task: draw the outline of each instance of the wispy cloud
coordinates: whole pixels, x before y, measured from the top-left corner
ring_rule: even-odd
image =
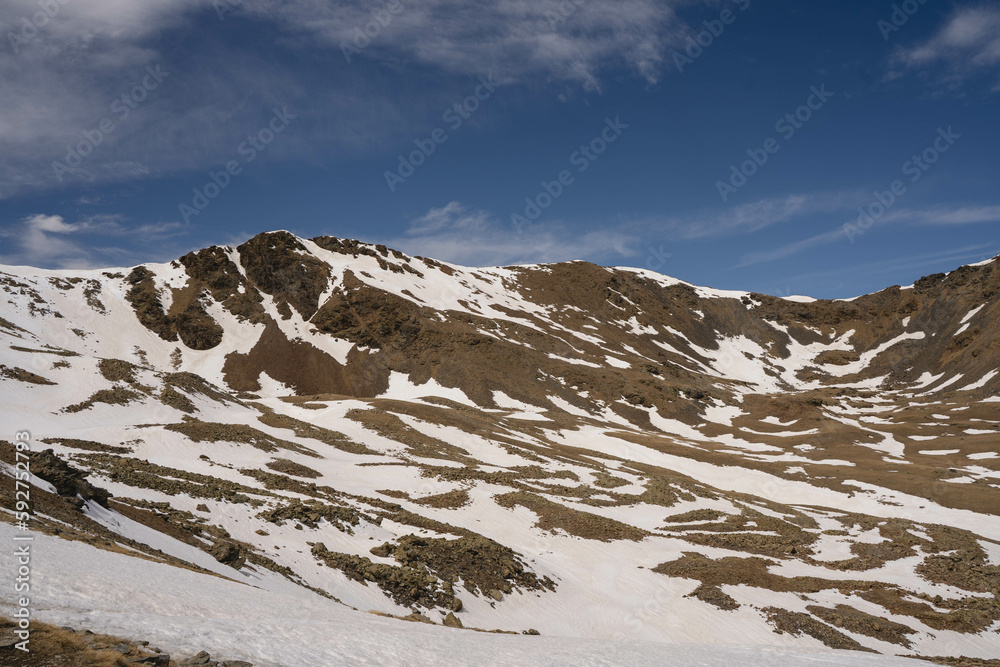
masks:
[[[834,230],[780,246],[776,248],[749,253],[743,256],[736,268],[741,268],[757,264],[783,259],[807,250],[834,243],[847,235],[841,226]]]
[[[489,214],[483,211],[472,210],[457,201],[453,201],[440,208],[432,208],[425,214],[413,220],[407,230],[407,234],[411,236],[426,236],[448,230],[456,231],[457,230],[474,232],[481,231],[491,225]]]
[[[980,262],[996,257],[1000,247],[991,243],[971,245],[941,250],[931,253],[922,253],[861,264],[845,265],[833,270],[813,271],[791,276],[787,280],[794,284],[822,284],[826,290],[831,286],[835,289],[846,281],[854,282],[858,276],[875,276],[889,274],[899,275],[908,272],[917,271],[914,278],[926,275],[936,269],[952,270],[960,265]],[[841,298],[857,296],[857,294],[840,294]],[[884,287],[879,277],[877,284]]]
[[[958,206],[954,207],[935,207],[923,209],[903,209],[891,211],[876,222],[874,228],[898,224],[929,226],[939,226],[973,224],[992,222],[1000,222],[1000,206]],[[800,240],[794,241],[775,248],[749,253],[742,257],[738,267],[743,267],[782,259],[810,249],[832,244],[848,237],[845,227],[841,225],[829,231]]]
[[[365,47],[365,56],[412,62],[453,73],[478,74],[493,70],[509,82],[537,76],[559,80],[575,81],[593,89],[599,88],[601,73],[610,66],[627,66],[653,84],[658,80],[665,49],[681,36],[674,12],[680,0],[621,0],[611,3],[588,0],[498,0],[487,3],[470,3],[465,0],[408,0],[375,37]],[[248,14],[278,19],[289,28],[314,37],[335,48],[354,44],[356,29],[372,22],[374,10],[383,9],[378,3],[350,0],[333,3],[323,0],[245,0]]]
[[[110,240],[121,242],[140,242],[144,245],[182,235],[187,231],[181,223],[172,222],[147,224],[129,227],[120,216],[92,216],[70,224],[60,215],[35,214],[24,219],[10,231],[0,232],[0,241],[3,252],[0,256],[0,264],[25,265],[65,269],[91,268],[108,265],[133,256],[135,252],[116,245],[104,245]]]
[[[333,156],[368,151],[422,130],[421,108],[436,111],[441,98],[450,98],[468,85],[462,78],[491,72],[507,83],[574,85],[599,91],[605,76],[628,70],[650,83],[658,80],[665,51],[680,39],[682,29],[673,7],[712,0],[625,0],[612,4],[586,0],[507,0],[472,4],[459,0],[408,0],[352,65],[345,63],[340,50],[373,22],[372,12],[389,4],[364,0],[246,0],[233,4],[242,33],[268,40],[263,50],[255,39],[232,40],[233,13],[220,22],[210,0],[77,0],[59,4],[59,11],[30,39],[12,48],[6,35],[19,33],[24,20],[39,11],[37,0],[0,1],[0,98],[5,102],[0,131],[0,200],[31,190],[59,188],[74,183],[102,184],[165,176],[183,170],[212,168],[229,159],[238,144],[270,117],[272,106],[291,105],[301,116],[299,132],[284,136],[263,159],[326,162]],[[172,75],[127,118],[120,121],[108,108],[115,99],[133,88],[150,64],[161,64]],[[58,180],[52,166],[108,116],[116,121],[115,128],[80,166]],[[401,94],[394,81],[412,72],[437,74],[426,84]]]
[[[946,87],[953,88],[963,83],[971,77],[987,72],[991,73],[991,84],[995,90],[1000,90],[1000,77],[993,71],[1000,67],[1000,7],[992,6],[962,7],[954,11],[943,27],[932,37],[910,48],[901,48],[894,53],[891,62],[893,69],[888,75],[889,79],[898,78],[904,70],[925,70],[937,66],[944,69],[932,73]]]
[[[856,195],[845,193],[820,193],[816,194],[796,194],[766,199],[726,209],[698,212],[691,215],[657,220],[643,220],[642,225],[660,230],[661,235],[673,240],[690,240],[748,234],[804,216],[831,212],[851,206],[857,199]]]
[[[1000,222],[1000,205],[988,206],[949,208],[934,208],[916,211],[901,211],[900,219],[910,219],[914,222],[927,225],[950,225],[973,224],[988,222]]]
[[[458,202],[451,202],[441,208],[434,208],[412,221],[405,236],[385,240],[387,244],[411,254],[427,256],[467,266],[493,266],[564,261],[588,258],[592,260],[609,262],[635,256],[637,252],[638,239],[628,234],[606,230],[597,230],[583,233],[558,221],[524,227],[519,234],[509,223],[505,224],[487,212],[471,208]]]

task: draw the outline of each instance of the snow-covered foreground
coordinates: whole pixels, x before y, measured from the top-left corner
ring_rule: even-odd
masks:
[[[178,658],[204,650],[227,659],[246,659],[261,667],[316,667],[360,665],[576,665],[581,667],[610,665],[653,666],[739,665],[777,667],[809,665],[884,666],[927,664],[915,660],[841,651],[810,651],[730,645],[678,644],[478,633],[416,623],[407,623],[350,610],[274,579],[267,590],[45,536],[35,537],[33,610],[40,621],[86,628],[99,632],[144,638]],[[0,540],[9,545],[15,532],[9,524],[0,524]],[[1,559],[4,571],[14,571],[13,558],[5,548]],[[4,611],[11,611],[11,598],[6,590],[2,598]],[[734,639],[719,636],[720,642]]]

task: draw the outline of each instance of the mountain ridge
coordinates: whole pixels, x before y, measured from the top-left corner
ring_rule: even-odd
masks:
[[[1000,646],[1000,530],[996,521],[1000,470],[1000,347],[992,325],[1000,316],[1000,257],[849,300],[815,300],[707,289],[641,269],[607,268],[584,262],[485,268],[462,267],[351,240],[270,232],[241,244],[196,250],[170,263],[91,271],[50,271],[0,266],[5,305],[0,320],[0,385],[9,419],[28,423],[50,454],[35,453],[38,531],[155,561],[307,597],[334,598],[351,608],[478,627],[620,641],[711,641],[701,626],[742,630],[737,636],[753,645],[864,650],[886,654],[991,656]],[[89,592],[122,630],[134,609],[96,590]],[[76,618],[51,591],[45,601],[48,618]],[[0,447],[5,474],[13,475],[13,444]]]

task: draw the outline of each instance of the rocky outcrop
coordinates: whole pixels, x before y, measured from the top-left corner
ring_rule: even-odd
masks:
[[[59,495],[82,505],[84,501],[92,500],[107,508],[111,495],[108,491],[94,486],[86,479],[87,473],[70,465],[55,455],[51,448],[40,452],[33,452],[30,457],[31,461],[30,470],[36,476],[52,484]]]

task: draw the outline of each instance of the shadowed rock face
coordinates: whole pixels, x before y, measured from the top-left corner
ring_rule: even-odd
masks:
[[[292,316],[288,306],[293,307],[306,321],[317,311],[319,299],[327,286],[329,278],[329,270],[326,265],[309,254],[301,242],[292,235],[286,232],[258,235],[237,248],[243,268],[248,278],[259,291],[272,296],[279,313],[286,319]]]
[[[52,448],[41,452],[35,452],[31,454],[31,469],[33,474],[53,485],[60,496],[72,500],[83,501],[92,500],[106,507],[111,494],[104,489],[94,487],[86,478],[87,473],[71,466],[55,455]]]
[[[0,385],[21,418],[45,425],[47,447],[31,461],[58,492],[37,491],[39,531],[201,572],[208,566],[270,574],[351,606],[417,621],[522,632],[534,626],[586,636],[596,627],[621,637],[679,639],[668,617],[693,610],[721,632],[777,631],[787,640],[860,650],[938,655],[959,645],[982,654],[997,645],[1000,443],[1000,260],[967,267],[848,301],[811,301],[706,289],[650,272],[577,263],[472,270],[332,236],[308,240],[278,231],[233,247],[195,251],[169,264],[52,277],[18,269],[0,270],[0,298],[8,301],[0,327]],[[95,498],[123,516],[205,553],[198,566],[119,534],[58,496]],[[14,469],[15,447],[0,440],[1,473]],[[0,473],[0,500],[13,498],[13,477]]]

